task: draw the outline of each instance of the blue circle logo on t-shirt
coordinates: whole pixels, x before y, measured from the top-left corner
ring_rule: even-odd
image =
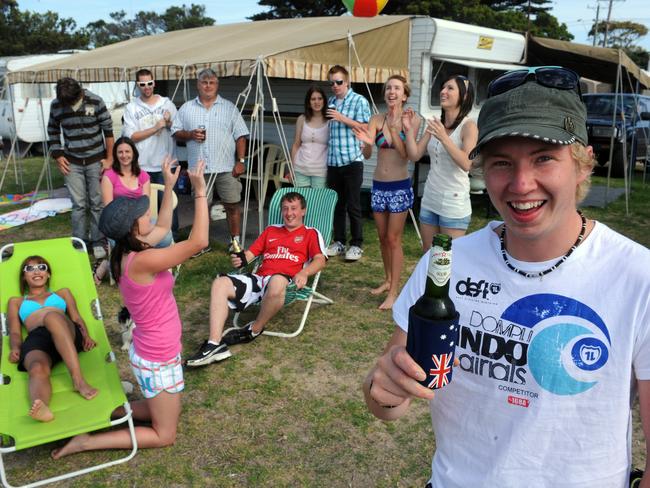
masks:
[[[528,367],[535,380],[543,389],[558,395],[574,395],[586,391],[598,383],[594,376],[608,361],[611,342],[609,332],[600,316],[588,306],[571,298],[553,294],[536,294],[519,299],[508,307],[501,316],[502,319],[535,330],[528,349]]]

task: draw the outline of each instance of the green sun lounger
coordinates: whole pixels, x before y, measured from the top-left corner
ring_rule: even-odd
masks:
[[[338,198],[337,193],[331,189],[317,189],[297,187],[287,187],[276,190],[269,204],[268,225],[283,223],[280,203],[282,196],[289,192],[298,192],[304,196],[307,204],[307,210],[304,220],[305,225],[319,230],[323,238],[325,247],[329,246],[332,237],[334,209]],[[297,301],[307,302],[297,329],[289,333],[264,330],[263,334],[272,336],[288,338],[295,337],[301,333],[305,325],[312,303],[325,304],[332,304],[333,300],[316,291],[320,279],[321,271],[314,275],[311,283],[299,290],[292,282],[287,288],[285,295],[285,306]],[[233,323],[235,327],[242,327],[240,319],[240,313],[235,313]],[[252,266],[258,265],[262,262],[256,259]]]
[[[131,433],[133,448],[126,457],[35,482],[23,486],[36,486],[80,475],[127,461],[135,455],[137,448],[130,406],[123,391],[115,359],[103,326],[101,311],[86,249],[82,241],[72,238],[62,238],[49,240],[25,242],[6,245],[0,249],[0,314],[2,329],[2,356],[0,364],[0,429],[2,440],[0,447],[0,475],[5,486],[11,486],[7,480],[4,464],[9,453],[127,422]],[[19,284],[20,264],[29,255],[40,255],[47,259],[52,267],[51,289],[69,288],[75,298],[79,311],[87,326],[90,335],[98,345],[90,351],[79,354],[82,371],[88,382],[99,390],[99,394],[91,400],[86,400],[73,390],[71,378],[62,361],[52,369],[51,378],[53,395],[49,406],[55,416],[53,421],[44,423],[33,420],[29,415],[28,374],[17,370],[17,365],[8,361],[10,349],[7,310],[9,297],[20,296]],[[125,406],[126,416],[111,421],[111,413],[119,406]]]

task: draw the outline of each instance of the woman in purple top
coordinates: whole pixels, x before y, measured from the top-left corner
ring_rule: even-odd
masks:
[[[151,423],[150,427],[140,425],[134,429],[139,448],[149,448],[169,446],[175,442],[178,422],[181,410],[181,397],[184,385],[180,354],[181,348],[181,323],[173,291],[174,279],[169,269],[187,260],[194,254],[208,245],[208,232],[209,222],[205,180],[203,174],[204,162],[200,161],[195,169],[188,172],[194,191],[194,220],[191,233],[188,239],[166,248],[152,248],[145,239],[152,231],[148,198],[144,196],[134,199],[118,197],[104,208],[99,223],[100,231],[117,242],[111,256],[111,268],[123,299],[137,325],[133,335],[134,339],[129,352],[130,363],[144,399],[130,402],[134,419]],[[74,437],[63,447],[52,452],[52,457],[56,459],[82,451],[106,449],[127,449],[133,447],[128,429],[108,431],[93,435],[83,434]],[[170,163],[166,161],[161,168],[165,185],[159,217],[155,226],[170,230],[172,219],[172,190],[180,172],[172,172]],[[124,415],[123,406],[115,411],[116,416]]]

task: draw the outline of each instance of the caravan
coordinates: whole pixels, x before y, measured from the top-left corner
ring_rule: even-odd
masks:
[[[8,74],[13,72],[32,69],[37,70],[40,64],[64,59],[80,51],[73,50],[50,54],[10,57],[0,58],[0,138],[12,140],[16,137],[23,147],[28,147],[32,144],[39,143],[47,139],[47,123],[49,116],[50,105],[55,96],[55,83],[45,83],[25,82],[13,84],[5,83],[5,79]],[[121,123],[121,109],[128,101],[128,95],[124,83],[116,82],[108,83],[83,83],[84,87],[102,97],[114,118],[114,122]]]

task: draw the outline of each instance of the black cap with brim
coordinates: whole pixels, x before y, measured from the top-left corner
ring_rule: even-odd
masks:
[[[113,240],[119,240],[126,236],[131,230],[134,221],[146,213],[149,206],[149,199],[146,195],[135,199],[124,197],[120,197],[116,198],[103,209],[99,222],[99,228],[102,233]]]
[[[508,137],[524,137],[543,141],[551,144],[568,145],[577,141],[587,146],[586,109],[576,90],[561,90],[540,85],[533,80],[489,99],[482,106],[478,120],[479,136],[477,145],[469,154],[469,159],[474,159],[486,143],[499,138]]]

